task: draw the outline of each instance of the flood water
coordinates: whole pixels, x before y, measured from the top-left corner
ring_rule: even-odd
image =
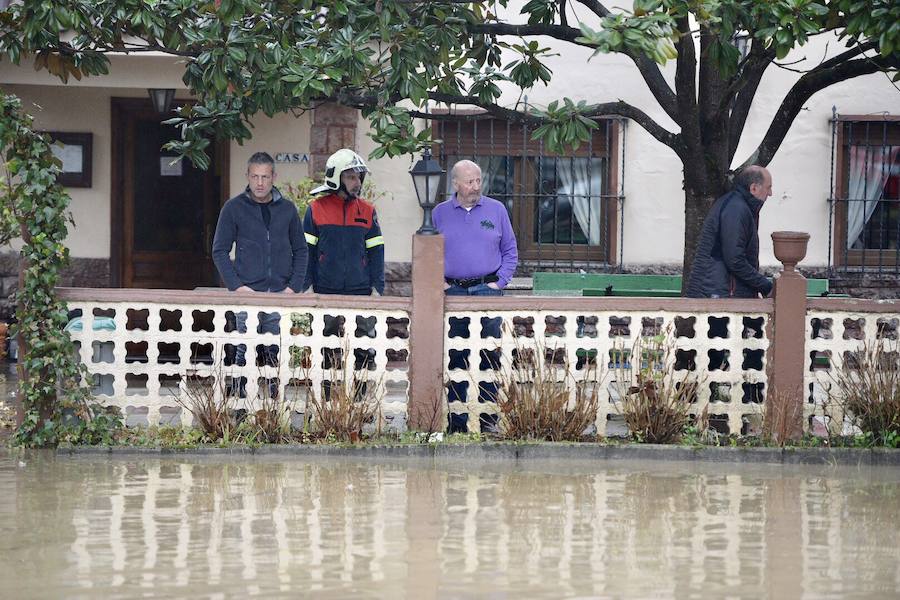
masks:
[[[889,468],[864,469],[623,462],[566,464],[412,463],[289,458],[67,458],[33,454],[22,457],[0,454],[0,596],[7,598],[240,598],[244,597],[389,598],[897,598],[900,594],[900,471]]]

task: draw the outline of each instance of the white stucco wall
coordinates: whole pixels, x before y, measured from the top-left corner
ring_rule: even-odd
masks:
[[[111,117],[110,90],[85,87],[66,89],[57,86],[35,85],[3,85],[2,89],[7,93],[13,93],[21,98],[25,110],[34,117],[35,127],[42,130],[66,132],[89,132],[93,134],[92,147],[92,188],[67,188],[71,201],[70,208],[75,224],[70,226],[67,241],[72,256],[91,258],[108,258],[110,254],[110,218],[111,150],[110,121]],[[116,89],[115,94],[122,96],[134,96],[137,92],[126,89]]]
[[[375,202],[376,209],[385,241],[385,261],[410,261],[412,252],[412,236],[422,223],[422,211],[418,204],[409,171],[417,157],[385,158],[370,160],[369,155],[376,145],[366,133],[369,129],[367,120],[361,118],[358,125],[357,142],[358,152],[366,160],[371,172],[370,176],[376,189],[382,194]]]
[[[290,114],[280,114],[270,118],[260,114],[253,119],[252,138],[240,145],[233,141],[230,146],[230,196],[236,195],[244,190],[247,184],[246,173],[248,160],[253,153],[260,151],[268,152],[273,158],[280,153],[309,154],[310,123],[308,114],[297,117]],[[309,162],[276,164],[276,186],[296,181],[309,176]]]
[[[111,101],[113,97],[148,99],[147,87],[176,88],[176,100],[190,97],[181,80],[183,66],[178,59],[161,56],[134,56],[130,57],[112,57],[109,76],[72,80],[65,86],[44,71],[36,72],[28,65],[17,67],[0,61],[0,89],[21,97],[24,107],[35,119],[35,127],[42,130],[66,132],[91,132],[93,136],[93,161],[92,184],[91,188],[67,188],[72,199],[71,208],[74,222],[67,240],[72,257],[105,258],[110,257],[111,155]],[[309,152],[309,117],[284,114],[271,118],[261,115],[253,120],[252,139],[241,145],[232,141],[229,146],[229,195],[236,195],[246,187],[246,160],[256,151],[266,151],[274,156],[281,152],[305,154]],[[309,175],[309,165],[305,162],[276,165],[279,182],[295,181]],[[145,82],[142,87],[131,87]]]

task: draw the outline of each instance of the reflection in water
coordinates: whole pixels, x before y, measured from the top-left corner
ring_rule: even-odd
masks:
[[[516,466],[332,461],[192,459],[63,459],[31,454],[20,467],[19,459],[0,455],[0,579],[11,597],[293,597],[309,592],[324,597],[495,598],[556,597],[750,598],[895,597],[900,587],[900,556],[896,543],[900,529],[900,474],[890,469],[857,470],[632,463]]]

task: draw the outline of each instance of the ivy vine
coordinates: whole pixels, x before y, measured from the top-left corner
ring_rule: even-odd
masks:
[[[67,309],[55,294],[61,270],[68,264],[69,254],[64,242],[71,219],[68,194],[57,181],[61,163],[52,153],[49,138],[33,130],[33,119],[23,111],[18,97],[0,92],[0,156],[4,162],[0,185],[0,243],[6,244],[17,237],[21,240],[19,286],[16,296],[16,324],[11,332],[18,337],[20,352],[19,375],[19,392],[25,413],[24,420],[14,436],[14,443],[26,446],[45,446],[54,444],[62,421],[63,409],[69,407],[86,420],[90,419],[86,390],[80,384],[87,374],[77,359],[75,347],[64,328],[67,322]]]

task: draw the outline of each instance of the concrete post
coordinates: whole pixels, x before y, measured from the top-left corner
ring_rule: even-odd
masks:
[[[798,232],[772,232],[776,258],[783,263],[783,270],[775,277],[774,300],[773,335],[770,348],[766,419],[767,430],[777,438],[800,439],[803,431],[803,422],[805,346],[806,297],[807,281],[794,267],[805,255],[810,234]]]
[[[443,411],[444,401],[443,381],[444,351],[444,238],[440,235],[423,235],[415,234],[413,238],[412,267],[412,311],[410,327],[410,378],[409,401],[409,425],[411,429],[428,432],[441,431],[445,428]]]

